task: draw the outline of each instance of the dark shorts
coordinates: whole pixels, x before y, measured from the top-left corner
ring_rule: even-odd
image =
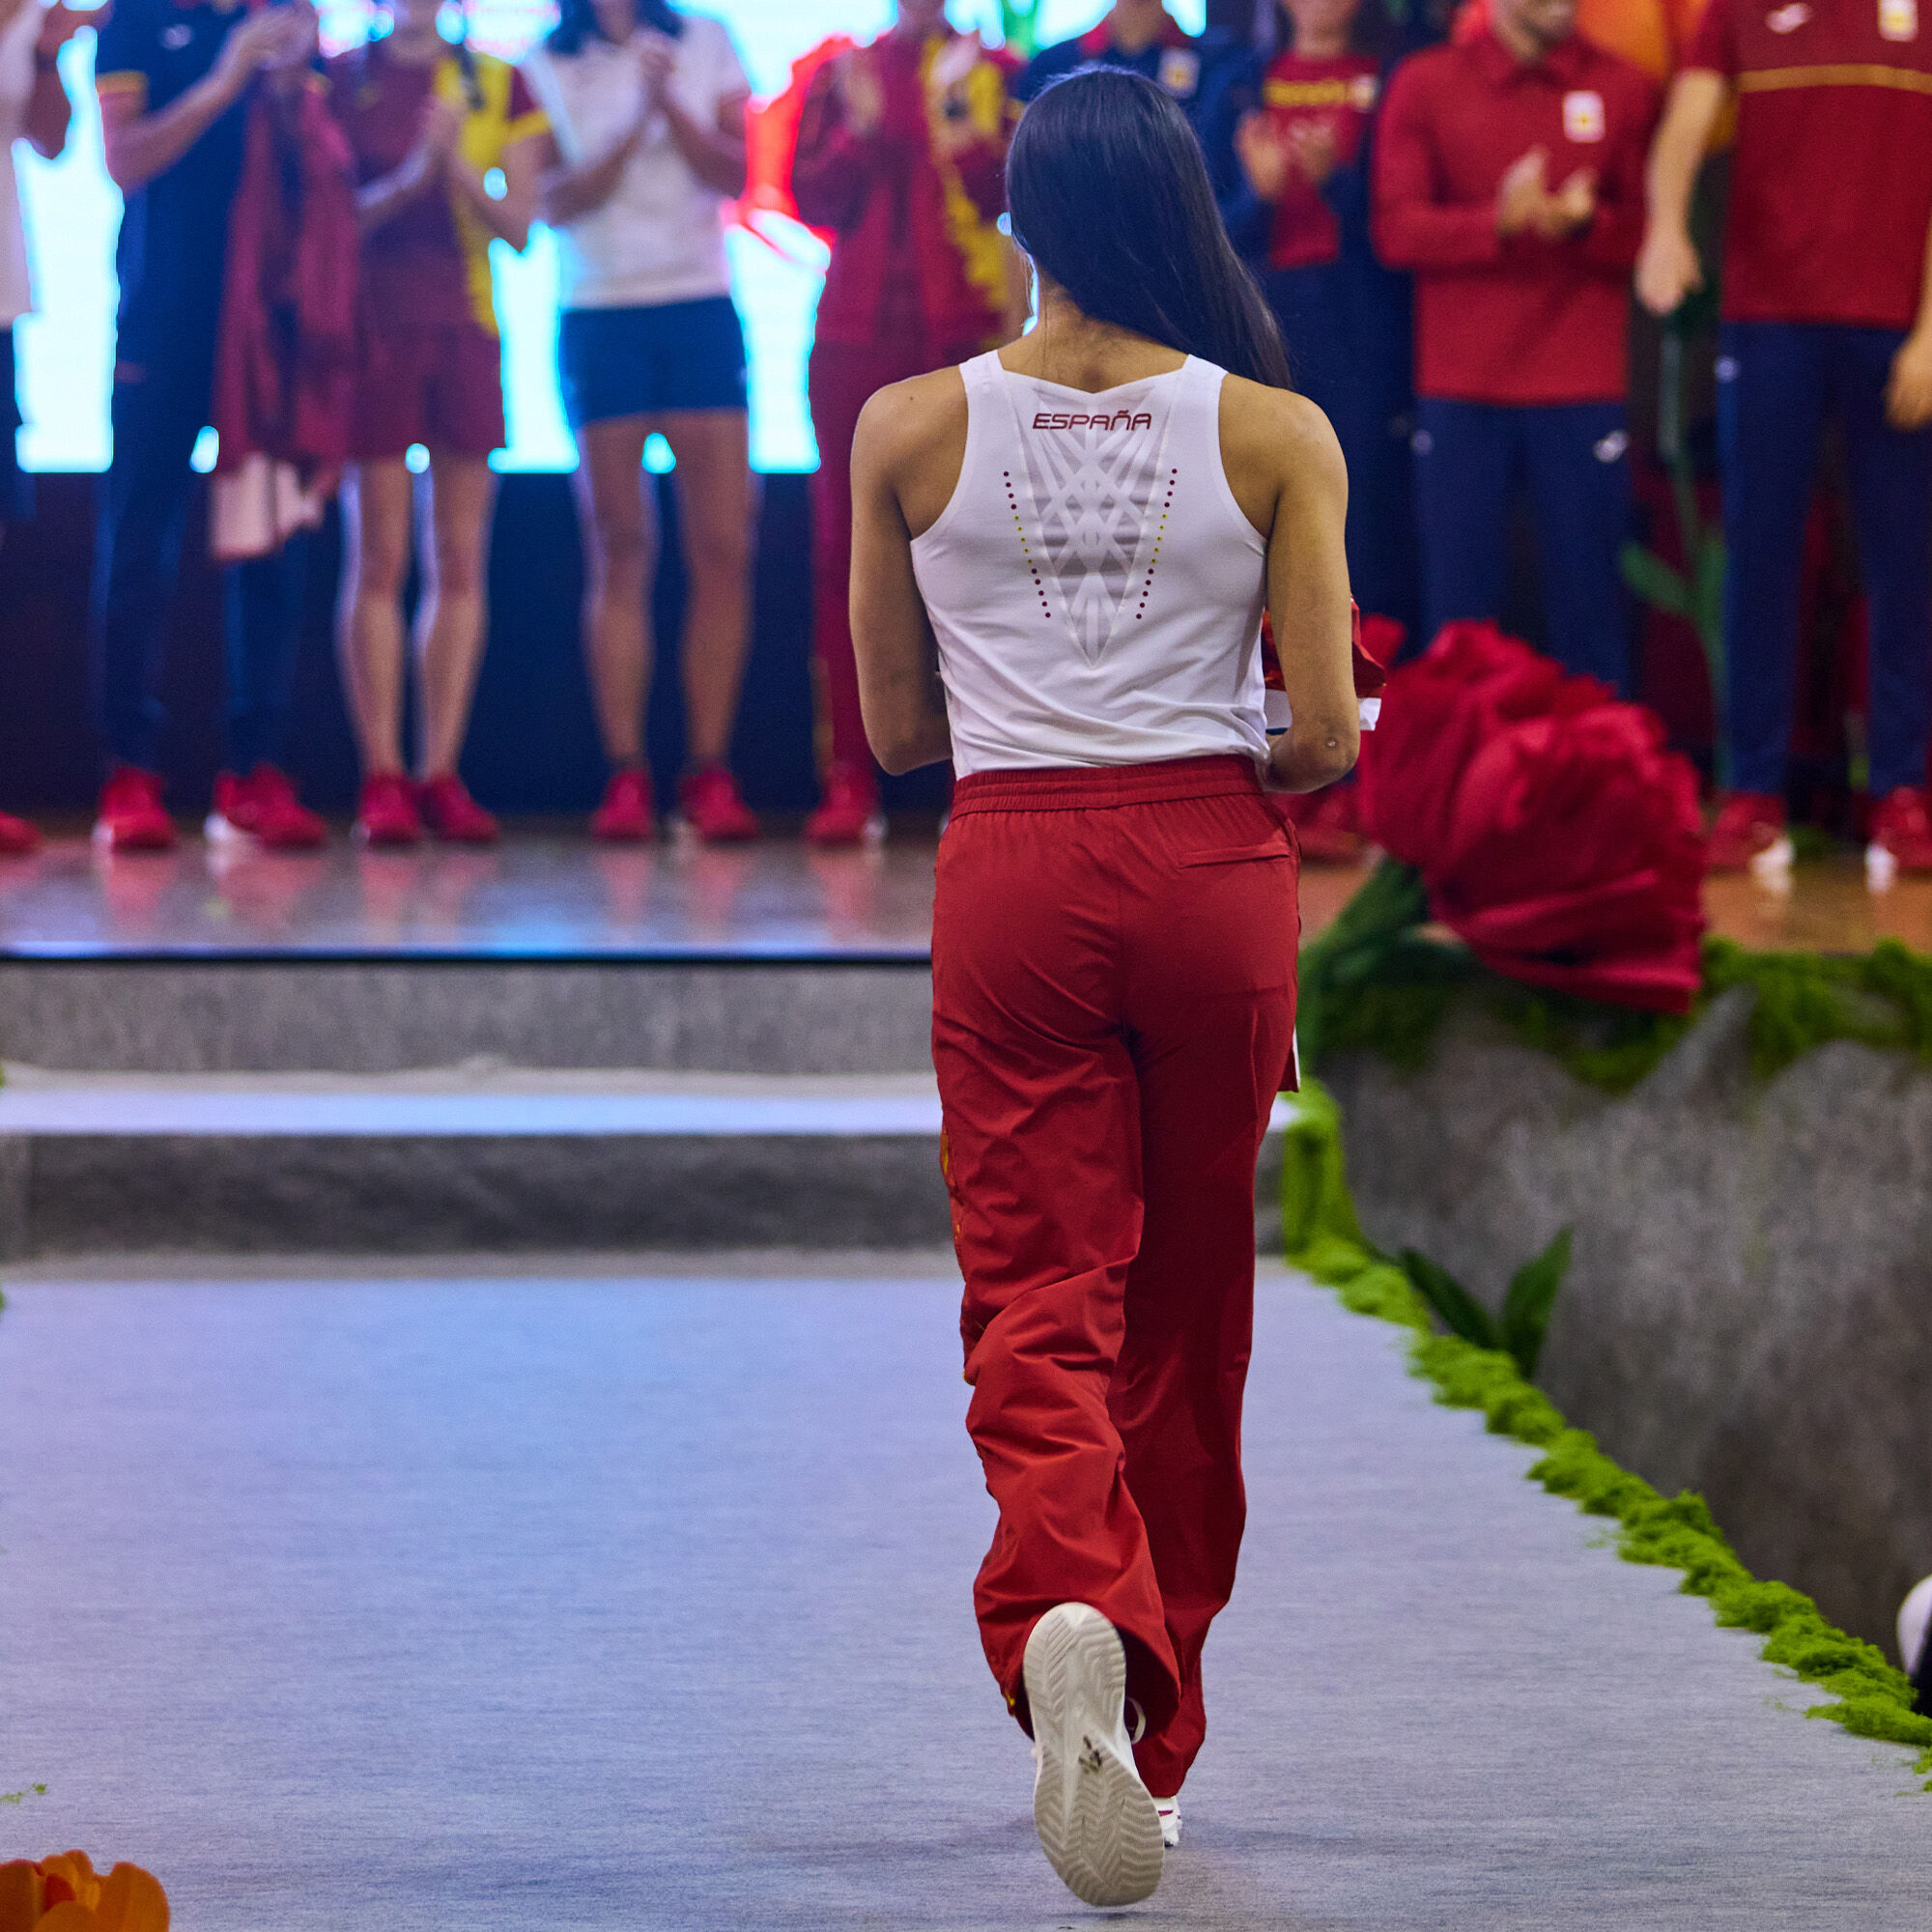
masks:
[[[23,419],[18,406],[14,330],[11,326],[0,329],[0,526],[30,521],[34,512],[32,478],[21,469],[18,460],[16,436]]]
[[[648,306],[565,310],[560,319],[558,353],[561,386],[566,413],[574,430],[598,421],[696,411],[745,411],[748,406],[747,357],[741,322],[730,297]]]
[[[395,322],[378,325],[364,336],[351,449],[355,460],[401,459],[412,445],[421,444],[432,452],[485,459],[504,445],[506,438],[501,381],[501,347],[497,339],[473,324],[418,326]]]

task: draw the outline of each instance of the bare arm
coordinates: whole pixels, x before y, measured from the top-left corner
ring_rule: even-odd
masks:
[[[135,190],[175,165],[241,97],[257,72],[265,68],[303,59],[314,46],[315,15],[307,7],[275,7],[249,15],[232,29],[213,69],[162,110],[149,114],[138,93],[114,86],[103,90],[100,101],[107,170],[124,194]]]
[[[921,390],[935,380],[929,378],[881,390],[868,401],[860,418],[852,460],[854,517],[851,584],[851,619],[865,725],[873,753],[886,771],[895,775],[951,757],[952,744],[934,636],[913,571],[912,531],[900,499],[897,472],[929,440],[930,408]]]
[[[550,151],[548,134],[532,133],[511,144],[503,153],[499,163],[505,188],[500,198],[490,194],[482,175],[453,152],[445,165],[452,192],[467,204],[492,234],[521,251],[526,244],[536,216],[543,162]]]
[[[746,112],[749,97],[742,94],[720,101],[714,126],[688,114],[673,93],[667,91],[661,101],[673,141],[688,165],[702,185],[723,196],[733,197],[743,194],[748,177]]]
[[[1351,600],[1344,540],[1348,495],[1347,470],[1335,434],[1320,409],[1299,396],[1231,378],[1223,385],[1220,435],[1230,484],[1243,512],[1266,543],[1267,604],[1293,720],[1289,728],[1270,742],[1268,780],[1272,786],[1292,792],[1314,791],[1348,775],[1358,756],[1360,722],[1353,682]]]
[[[1932,229],[1928,234],[1918,314],[1911,332],[1894,355],[1887,394],[1888,418],[1893,428],[1910,433],[1932,421]]]
[[[452,103],[434,97],[426,105],[415,142],[402,163],[389,173],[367,183],[357,192],[358,224],[364,234],[380,228],[438,184],[461,127],[461,111]]]
[[[576,167],[564,163],[552,136],[538,137],[539,174],[536,204],[543,219],[552,226],[565,226],[601,207],[614,192],[642,137],[644,126],[641,116],[617,145],[598,160]]]
[[[1690,292],[1703,287],[1703,270],[1688,227],[1691,195],[1715,127],[1729,96],[1729,84],[1721,73],[1693,68],[1677,75],[1652,147],[1646,171],[1647,222],[1635,270],[1636,293],[1647,309],[1660,316],[1671,313]]]
[[[1268,604],[1293,721],[1290,728],[1271,742],[1269,759],[1272,781],[1291,791],[1314,791],[1348,775],[1359,754],[1359,709],[1352,679],[1350,594],[1343,538],[1348,490],[1346,467],[1332,429],[1313,405],[1306,408],[1314,422],[1288,451],[1289,458],[1268,548]]]
[[[46,13],[35,52],[36,77],[21,129],[36,151],[45,159],[56,159],[64,152],[71,120],[71,104],[57,66],[59,51],[88,18],[57,1]]]

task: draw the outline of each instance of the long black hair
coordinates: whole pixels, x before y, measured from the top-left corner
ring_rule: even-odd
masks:
[[[1043,91],[1027,109],[1012,139],[1007,176],[1013,236],[1042,274],[1061,288],[1086,316],[1127,329],[1271,387],[1293,386],[1281,332],[1259,288],[1226,238],[1200,144],[1183,114],[1160,88],[1136,72],[1096,68],[1079,71]]]
[[[605,38],[591,0],[559,0],[559,22],[547,39],[546,45],[551,52],[567,58],[580,54],[586,37]],[[665,0],[635,0],[638,23],[676,39],[683,37],[685,19]]]

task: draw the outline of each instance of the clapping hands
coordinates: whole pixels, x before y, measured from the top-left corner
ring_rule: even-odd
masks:
[[[1597,208],[1595,172],[1583,168],[1575,172],[1552,193],[1548,185],[1548,151],[1539,146],[1528,151],[1507,169],[1497,191],[1496,227],[1504,237],[1531,232],[1547,241],[1562,241],[1581,231],[1594,219]]]
[[[1236,153],[1253,191],[1265,202],[1279,201],[1293,178],[1299,178],[1318,190],[1324,186],[1340,163],[1340,154],[1334,128],[1325,120],[1298,120],[1282,127],[1262,111],[1247,114],[1236,128]]]

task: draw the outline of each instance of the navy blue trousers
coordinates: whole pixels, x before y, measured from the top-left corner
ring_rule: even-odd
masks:
[[[94,682],[103,738],[114,760],[152,769],[157,762],[165,717],[158,696],[169,615],[194,478],[189,459],[211,411],[213,341],[187,344],[137,372],[118,369],[112,401],[113,457],[99,485],[93,600]],[[309,539],[298,533],[278,554],[228,567],[226,578],[227,762],[239,772],[277,756],[292,692]]]
[[[1730,783],[1740,790],[1776,794],[1784,789],[1791,729],[1804,529],[1815,482],[1823,423],[1833,412],[1842,428],[1861,581],[1869,608],[1870,695],[1868,736],[1872,795],[1924,782],[1932,725],[1932,428],[1904,434],[1886,424],[1884,395],[1902,331],[1835,325],[1732,323],[1723,328],[1719,368],[1719,428],[1727,555],[1723,616]]]
[[[1529,406],[1490,405],[1424,398],[1419,403],[1415,456],[1416,498],[1421,530],[1426,623],[1431,639],[1448,621],[1499,618],[1507,583],[1512,502],[1517,489],[1526,487],[1530,497],[1549,648],[1567,669],[1598,678],[1627,697],[1632,689],[1632,612],[1622,581],[1619,554],[1628,534],[1631,503],[1625,408],[1621,403]]]
[[[1407,293],[1404,280],[1375,266],[1346,257],[1329,265],[1264,272],[1263,285],[1282,327],[1296,388],[1323,410],[1337,435],[1348,467],[1350,493],[1345,540],[1353,594],[1364,611],[1394,618],[1413,634],[1420,619],[1410,446],[1413,425]]]

